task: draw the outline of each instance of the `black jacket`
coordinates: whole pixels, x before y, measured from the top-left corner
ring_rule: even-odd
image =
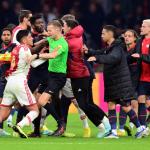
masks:
[[[104,65],[104,76],[105,94],[105,99],[106,101],[121,100],[127,100],[133,97],[133,90],[131,78],[128,66],[125,52],[123,49],[122,44],[120,40],[118,42],[117,40],[113,42],[111,46],[101,51],[99,51],[100,55],[96,55],[95,55],[97,63],[105,64]],[[98,54],[98,51],[97,53]]]
[[[130,61],[132,57],[131,55],[135,53],[135,48],[132,49],[131,48],[128,52],[126,49],[126,55],[129,68],[131,77],[132,83],[135,93],[137,92],[137,89],[139,81],[139,68],[136,58],[134,61]]]

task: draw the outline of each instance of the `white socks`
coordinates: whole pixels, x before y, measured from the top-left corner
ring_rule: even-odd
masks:
[[[23,118],[22,121],[21,121],[16,125],[18,125],[22,128],[25,126],[29,126],[35,118],[37,118],[39,114],[39,112],[35,111],[31,111],[26,115],[27,116]]]

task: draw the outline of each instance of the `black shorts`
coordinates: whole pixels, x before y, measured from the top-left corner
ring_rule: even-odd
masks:
[[[46,89],[45,90],[46,93],[54,95],[52,94],[54,94],[58,93],[64,86],[66,82],[66,74],[60,73],[56,73],[50,72],[49,75],[48,84]]]
[[[4,79],[0,79],[0,98],[4,97],[3,96],[4,91],[7,81]]]
[[[140,81],[138,87],[138,96],[142,95],[146,95],[149,96],[150,94],[150,82],[148,82]]]
[[[48,75],[49,73],[47,69],[40,70],[40,69],[35,68],[31,68],[30,73],[29,71],[28,81],[28,85],[32,93],[38,88],[39,84],[44,83],[44,84],[47,83],[48,79]]]
[[[48,85],[46,84],[48,83],[43,83],[39,85],[38,89],[38,93],[42,94],[46,89]]]

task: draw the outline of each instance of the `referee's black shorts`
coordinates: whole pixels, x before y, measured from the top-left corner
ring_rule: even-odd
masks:
[[[45,92],[52,95],[59,92],[64,86],[66,82],[66,74],[62,73],[58,73],[50,72],[49,75],[48,84],[46,89]]]

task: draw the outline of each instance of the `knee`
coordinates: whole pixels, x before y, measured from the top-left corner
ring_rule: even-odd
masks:
[[[145,103],[146,101],[146,96],[144,95],[142,95],[138,97],[138,102],[141,103]]]

